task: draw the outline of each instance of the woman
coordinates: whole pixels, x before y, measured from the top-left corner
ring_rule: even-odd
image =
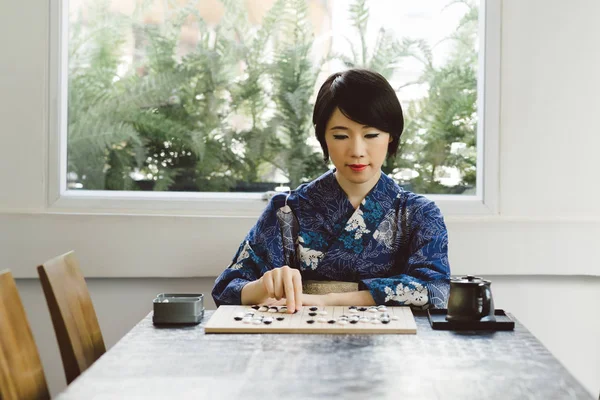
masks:
[[[402,110],[395,92],[384,78],[375,72],[354,69],[331,75],[321,87],[314,108],[313,123],[326,160],[330,159],[335,169],[289,193],[274,196],[239,248],[230,266],[217,278],[212,294],[216,304],[261,304],[280,300],[286,304],[289,312],[300,310],[303,305],[407,305],[419,307],[445,307],[448,295],[450,272],[447,253],[447,232],[442,215],[436,205],[426,198],[404,190],[380,170],[386,158],[396,154],[404,124]],[[358,281],[360,290],[354,292],[311,295],[302,293],[302,280]]]

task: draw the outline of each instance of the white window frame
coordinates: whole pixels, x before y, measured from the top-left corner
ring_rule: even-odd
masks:
[[[153,214],[197,215],[254,217],[259,215],[265,206],[265,195],[258,193],[104,191],[90,191],[70,190],[66,187],[67,165],[67,127],[68,59],[68,0],[53,0],[50,4],[49,89],[49,112],[47,206],[49,211],[65,213]],[[475,195],[426,195],[435,201],[445,216],[489,216],[498,214],[500,95],[501,27],[502,0],[480,0],[479,36],[480,44],[478,83],[477,184]]]

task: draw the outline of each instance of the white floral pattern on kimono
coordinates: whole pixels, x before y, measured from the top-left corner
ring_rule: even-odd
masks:
[[[395,218],[395,214],[392,210],[392,212],[388,213],[375,232],[374,231],[373,237],[376,241],[384,245],[387,249],[392,249],[394,242],[397,230],[395,228],[396,223]]]
[[[317,268],[319,261],[323,258],[324,254],[320,251],[310,249],[301,245],[304,243],[304,239],[302,237],[298,237],[298,248],[302,265],[313,270]]]
[[[240,252],[235,262],[236,263],[231,264],[229,268],[232,269],[238,269],[242,267],[243,266],[242,262],[250,257],[250,251],[253,251],[252,250],[248,242],[249,241],[245,241],[243,249]]]
[[[393,300],[406,305],[423,306],[428,302],[427,288],[417,282],[413,284],[414,288],[411,288],[410,285],[404,285],[403,283],[399,283],[394,291],[391,287],[385,287],[386,298],[385,299],[386,302]]]
[[[361,238],[363,234],[367,234],[371,232],[366,226],[363,216],[363,212],[359,207],[349,220],[345,228],[346,231],[350,232],[354,231],[354,238],[357,240]],[[364,205],[364,199],[363,202]]]

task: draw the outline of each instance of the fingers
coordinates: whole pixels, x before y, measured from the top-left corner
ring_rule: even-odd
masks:
[[[274,306],[278,307],[285,306],[286,306],[286,299],[284,298],[280,300],[276,300],[273,298],[269,298],[265,301],[260,303],[260,305],[264,305],[269,307]]]
[[[281,268],[285,290],[286,304],[289,313],[293,313],[300,310],[302,306],[302,281],[300,272],[296,269],[291,268],[287,266]]]
[[[266,292],[267,298],[274,298],[275,296],[275,292],[273,279],[273,275],[270,270],[269,272],[265,273],[261,279],[263,281],[263,285]]]
[[[272,275],[273,275],[274,291],[274,296],[276,300],[281,300],[284,296],[284,286],[282,270],[281,268],[276,268],[271,271]]]
[[[263,280],[264,287],[268,297],[278,300],[285,299],[285,303],[289,313],[293,313],[302,308],[302,281],[300,271],[297,270],[288,266],[282,266],[284,267],[274,269],[265,273],[261,279]]]
[[[295,309],[298,311],[302,308],[303,304],[302,284],[302,280],[300,272],[298,270],[294,270],[295,273],[294,273],[292,278],[293,282],[294,289],[295,305]],[[290,309],[288,305],[288,310]]]
[[[295,311],[296,304],[294,283],[293,278],[294,274],[289,267],[282,267],[284,285],[285,287],[286,306],[287,306],[288,313]]]

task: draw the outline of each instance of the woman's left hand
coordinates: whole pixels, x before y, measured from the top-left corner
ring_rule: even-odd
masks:
[[[328,297],[327,295],[319,295],[303,294],[302,297],[303,305],[308,306],[313,306],[322,307],[329,306]]]
[[[328,298],[327,295],[316,295],[306,294],[302,293],[302,306],[311,306],[324,307],[330,305],[327,301]],[[271,298],[263,304],[265,305],[270,306],[286,306],[286,299],[284,298],[279,300],[273,299],[275,298]]]

